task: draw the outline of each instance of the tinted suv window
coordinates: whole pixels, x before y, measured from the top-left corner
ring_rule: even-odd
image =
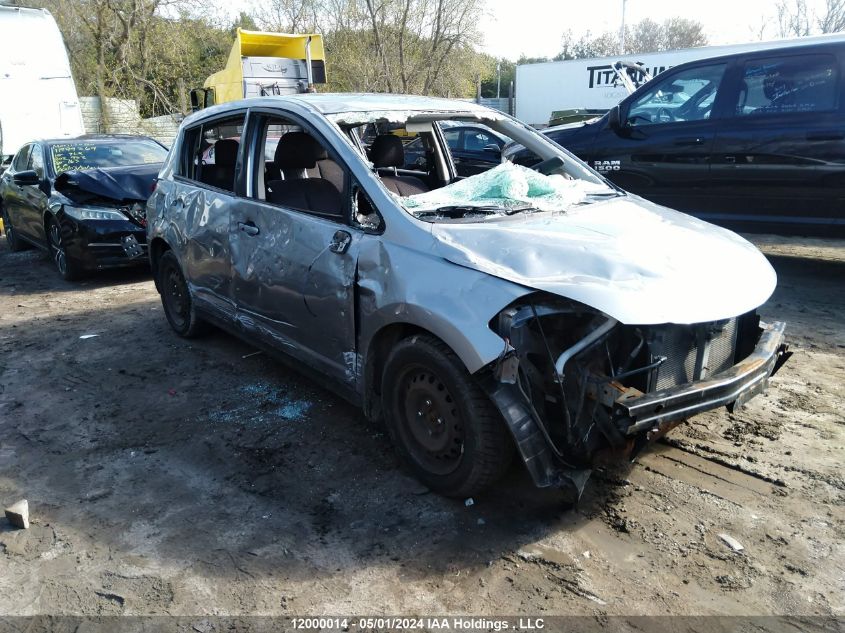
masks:
[[[451,150],[462,149],[460,145],[460,140],[461,130],[449,130],[444,133],[444,137],[448,146]]]
[[[695,121],[704,120],[710,117],[715,97],[727,64],[715,64],[692,68],[674,73],[669,72],[665,78],[658,77],[654,86],[634,101],[630,107],[627,118],[628,125],[641,126],[680,121]]]
[[[240,150],[240,142],[244,128],[245,114],[225,119],[208,122],[196,127],[186,130],[180,160],[179,176],[227,191],[234,192],[235,169]]]
[[[482,151],[487,147],[491,145],[498,145],[497,141],[491,135],[480,132],[476,132],[472,130],[465,132],[464,142],[466,151]]]
[[[830,55],[803,55],[756,60],[746,63],[736,109],[737,116],[829,111],[836,108],[837,82],[836,61]]]

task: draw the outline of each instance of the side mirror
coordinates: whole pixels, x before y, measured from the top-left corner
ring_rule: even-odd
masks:
[[[23,170],[25,171],[18,172],[13,175],[13,180],[15,184],[23,186],[37,185],[41,182],[35,170]]]
[[[501,148],[495,144],[489,144],[483,148],[484,153],[485,152],[499,154],[501,150]]]

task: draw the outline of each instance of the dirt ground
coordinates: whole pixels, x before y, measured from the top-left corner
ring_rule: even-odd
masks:
[[[469,506],[431,494],[401,471],[383,432],[344,402],[232,337],[219,332],[191,343],[177,338],[168,327],[151,280],[146,272],[109,272],[80,283],[60,282],[46,257],[35,251],[11,254],[0,239],[0,504],[29,499],[33,526],[15,531],[0,518],[0,616],[41,614],[296,615],[317,614],[581,614],[599,618],[615,614],[843,614],[845,610],[845,318],[845,242],[756,238],[779,274],[779,288],[762,310],[766,318],[787,320],[793,358],[773,381],[771,390],[732,416],[723,410],[695,417],[631,465],[595,473],[577,507],[566,506],[556,493],[534,490],[525,472],[516,466],[501,485]],[[735,553],[719,535],[733,536],[745,549]]]

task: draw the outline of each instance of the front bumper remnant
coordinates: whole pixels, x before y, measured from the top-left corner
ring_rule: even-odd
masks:
[[[767,388],[769,379],[791,355],[783,341],[785,324],[780,321],[769,324],[761,324],[762,332],[755,349],[749,356],[730,368],[710,378],[660,391],[621,399],[614,404],[613,417],[616,426],[629,436],[658,429],[683,420],[696,414],[725,405],[731,410],[740,406]]]
[[[769,379],[791,355],[784,341],[785,324],[776,322],[769,324],[760,323],[760,333],[754,350],[737,364],[708,378],[647,394],[613,382],[594,394],[596,416],[594,420],[600,431],[608,440],[607,449],[572,460],[561,453],[543,430],[542,422],[514,381],[504,379],[501,371],[486,383],[488,393],[511,430],[517,448],[537,487],[571,487],[579,497],[591,468],[607,459],[631,458],[647,443],[660,437],[672,428],[695,414],[725,406],[731,411],[767,388]]]

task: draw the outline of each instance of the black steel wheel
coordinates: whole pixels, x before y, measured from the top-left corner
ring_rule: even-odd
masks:
[[[400,420],[403,426],[402,431],[409,439],[408,446],[415,460],[423,464],[431,472],[440,475],[446,475],[458,468],[463,452],[463,442],[465,433],[464,422],[459,414],[457,404],[441,378],[427,367],[420,364],[407,365],[400,378],[399,395],[404,405]]]
[[[188,286],[178,261],[172,251],[167,251],[161,257],[158,268],[159,274],[159,282],[158,286],[161,294],[162,303],[166,318],[175,332],[182,337],[191,338],[200,335],[206,330],[205,323],[198,318]]]
[[[382,396],[387,426],[400,458],[416,477],[433,490],[448,496],[464,497],[476,494],[495,482],[508,467],[512,453],[512,442],[504,422],[493,404],[476,383],[453,352],[442,342],[432,336],[418,335],[401,341],[395,346],[385,365],[382,384]]]

